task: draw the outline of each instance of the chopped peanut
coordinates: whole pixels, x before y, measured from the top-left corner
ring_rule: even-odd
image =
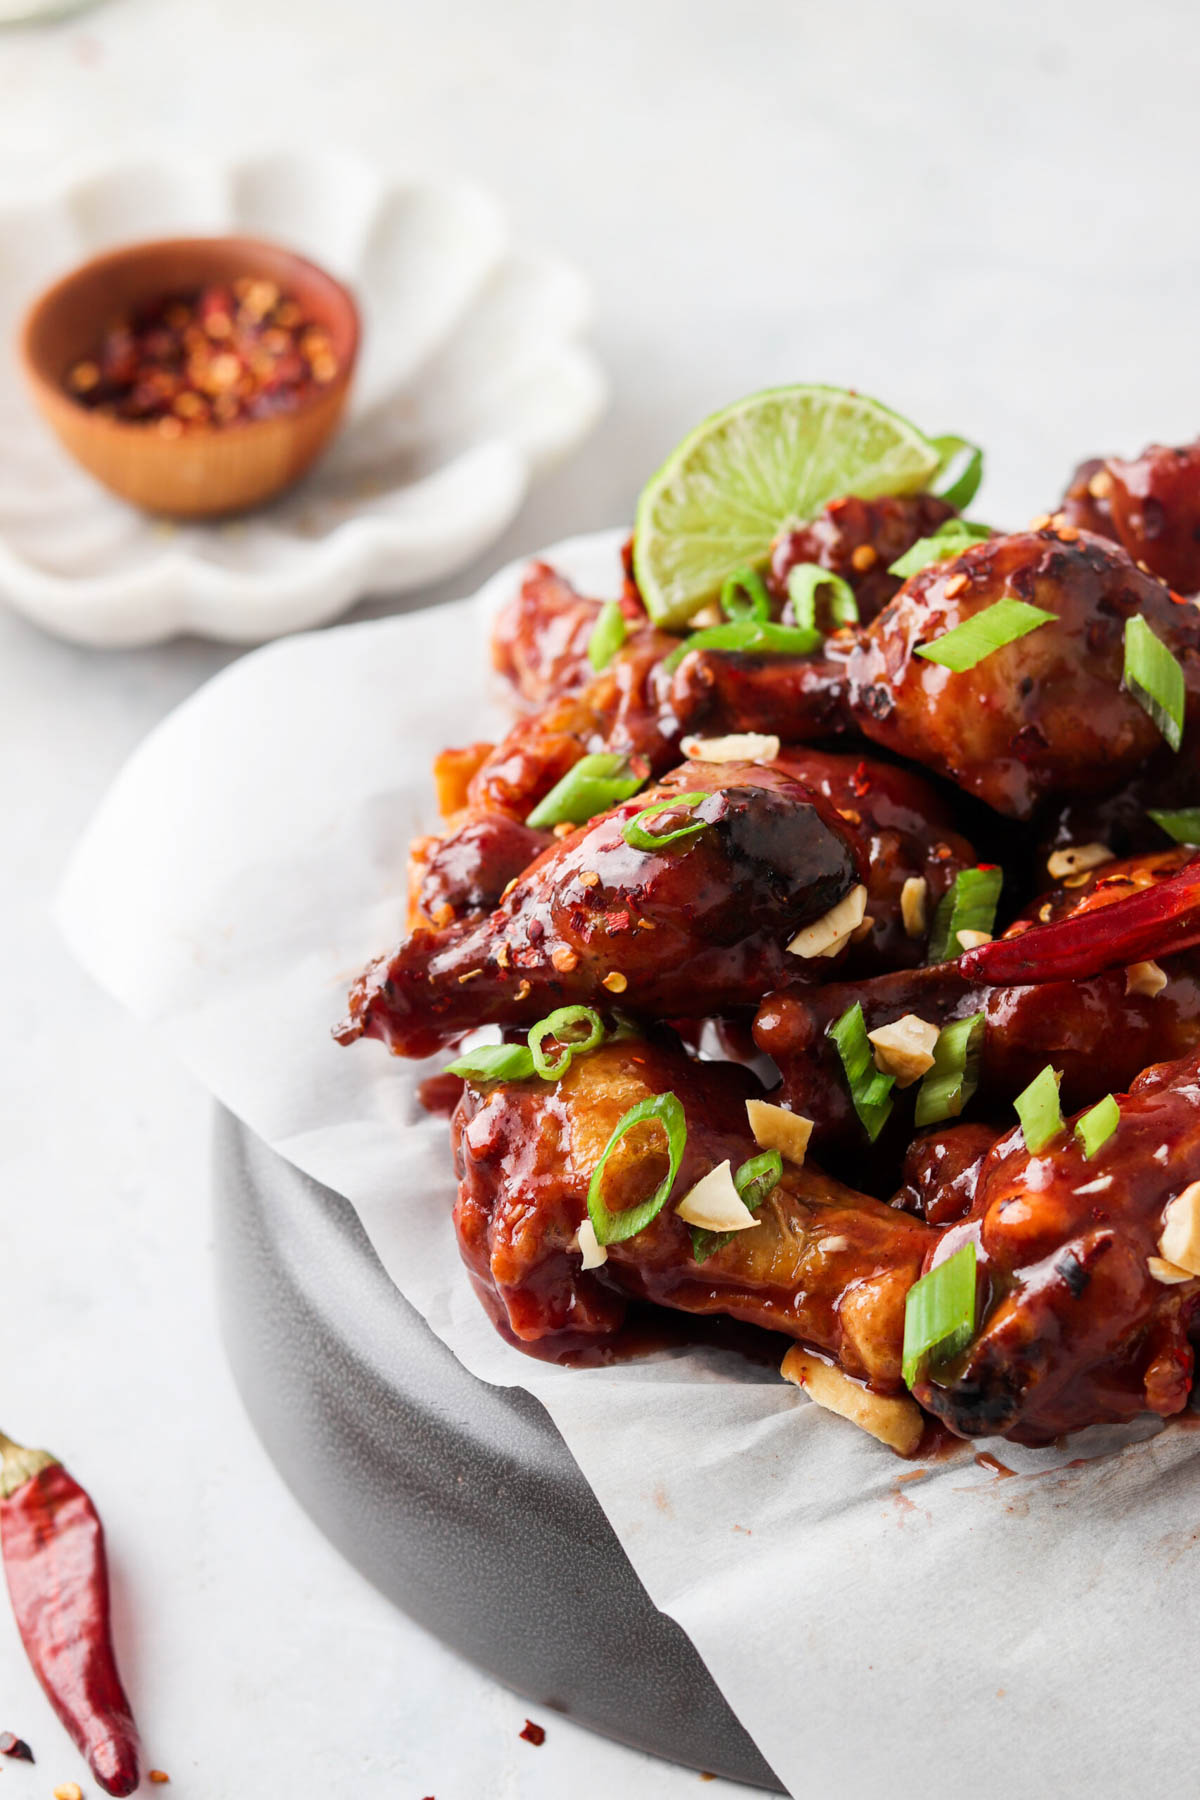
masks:
[[[1054,851],[1047,860],[1047,871],[1052,880],[1058,880],[1085,872],[1114,859],[1114,852],[1107,846],[1098,842],[1090,842],[1082,845],[1066,847]]]
[[[1126,969],[1126,994],[1154,998],[1167,986],[1168,977],[1156,961],[1148,960],[1129,965]]]
[[[715,1167],[690,1189],[675,1209],[677,1216],[684,1221],[700,1228],[720,1232],[747,1230],[759,1224],[739,1194],[733,1180],[730,1163],[727,1159]]]
[[[813,1127],[812,1121],[775,1104],[757,1099],[748,1099],[745,1105],[751,1130],[759,1147],[765,1150],[777,1150],[784,1159],[798,1166],[803,1166]]]
[[[691,760],[719,763],[742,761],[768,763],[776,760],[780,752],[780,739],[774,734],[740,733],[714,738],[684,737],[681,742],[682,753]]]
[[[874,1047],[874,1061],[881,1072],[894,1076],[900,1088],[909,1087],[933,1066],[935,1046],[939,1035],[939,1028],[913,1014],[906,1014],[892,1023],[881,1026],[866,1035]]]
[[[924,935],[927,928],[927,907],[928,885],[926,877],[908,877],[903,884],[900,897],[901,915],[906,936],[916,939]]]
[[[58,1785],[53,1791],[53,1800],[83,1800],[82,1790],[75,1781]]]
[[[1166,1206],[1163,1216],[1163,1231],[1157,1243],[1162,1258],[1193,1275],[1200,1275],[1200,1181],[1191,1183]]]
[[[962,950],[967,951],[992,942],[994,936],[989,932],[964,928],[956,933],[957,940]]]
[[[859,884],[825,915],[800,931],[787,946],[788,951],[803,958],[828,957],[837,953],[848,942],[851,935],[863,921],[866,908],[867,888]]]
[[[1115,482],[1112,473],[1106,469],[1102,469],[1093,475],[1087,485],[1089,494],[1097,500],[1103,500],[1109,498],[1114,490]]]
[[[876,1394],[856,1382],[838,1368],[829,1366],[796,1345],[785,1356],[780,1370],[785,1378],[804,1389],[815,1403],[847,1419],[901,1455],[908,1456],[916,1450],[924,1429],[923,1416],[915,1402],[907,1397],[889,1397]]]
[[[1153,1279],[1165,1285],[1175,1285],[1193,1278],[1189,1272],[1173,1263],[1157,1256],[1150,1256],[1147,1260],[1147,1269]]]
[[[581,1267],[586,1270],[602,1266],[607,1260],[608,1253],[606,1247],[599,1244],[596,1235],[594,1226],[589,1218],[584,1220],[578,1228],[576,1246],[582,1255]]]

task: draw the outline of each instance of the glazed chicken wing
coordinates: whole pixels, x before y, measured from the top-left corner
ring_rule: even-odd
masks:
[[[993,1147],[979,1175],[974,1206],[967,1220],[948,1231],[943,1256],[968,1237],[976,1242],[982,1304],[977,1334],[957,1360],[926,1375],[914,1388],[920,1403],[964,1437],[998,1432],[1035,1445],[1087,1424],[1124,1421],[1146,1411],[1166,1416],[1183,1410],[1191,1388],[1194,1355],[1188,1338],[1200,1311],[1200,1281],[1165,1263],[1159,1253],[1166,1208],[1200,1177],[1200,1054],[1147,1070],[1120,1099],[1120,1122],[1111,1138],[1089,1159],[1070,1125],[1036,1156],[1027,1152],[1020,1130],[1011,1131]]]
[[[1062,1104],[1078,1108],[1128,1086],[1147,1065],[1181,1056],[1200,1041],[1200,952],[1184,949],[1144,968],[1112,967],[1080,979],[1001,985],[971,978],[959,960],[859,981],[842,979],[815,989],[796,988],[766,996],[755,1015],[754,1035],[758,1048],[773,1058],[781,1073],[780,1096],[792,1110],[814,1121],[814,1152],[836,1167],[868,1157],[877,1169],[892,1167],[912,1133],[915,1088],[894,1094],[894,1113],[874,1151],[857,1116],[829,1027],[857,1002],[869,1032],[911,1015],[938,1027],[982,1012],[985,1021],[973,1115],[1007,1108],[1048,1062],[1062,1073]],[[1188,852],[1177,849],[1142,858],[1104,864],[1043,896],[1013,922],[1010,935],[1018,940],[1034,923],[1091,918],[1123,898],[1167,881],[1187,865]]]
[[[1200,440],[1181,447],[1151,445],[1135,459],[1092,459],[1077,467],[1062,503],[1060,516],[1069,523],[1120,542],[1132,558],[1184,596],[1200,592]]]
[[[493,1316],[519,1341],[571,1350],[620,1330],[629,1296],[694,1313],[728,1315],[782,1332],[823,1349],[850,1373],[887,1392],[898,1389],[905,1295],[937,1237],[930,1227],[808,1168],[785,1167],[783,1180],[755,1214],[758,1222],[697,1263],[691,1232],[669,1203],[646,1229],[608,1248],[607,1261],[597,1270],[583,1270],[576,1233],[587,1216],[588,1183],[615,1127],[630,1107],[657,1094],[673,1091],[683,1106],[688,1137],[672,1196],[676,1204],[695,1182],[726,1159],[735,1168],[759,1151],[748,1125],[745,1102],[759,1092],[752,1076],[737,1066],[692,1061],[676,1045],[629,1040],[610,1044],[577,1061],[555,1086],[536,1081],[467,1086],[453,1122],[459,1197],[455,1218],[462,1255]],[[660,1138],[651,1133],[625,1141],[606,1167],[605,1204],[616,1212],[651,1193],[667,1170]]]
[[[337,1035],[343,1043],[363,1035],[381,1037],[397,1055],[423,1056],[481,1023],[532,1024],[560,1005],[620,997],[622,1006],[667,1017],[702,1017],[750,1004],[784,976],[790,939],[806,924],[824,915],[860,881],[862,871],[853,842],[832,807],[775,767],[741,765],[736,780],[715,765],[696,765],[692,794],[654,788],[594,819],[544,852],[491,915],[480,922],[415,933],[391,956],[371,966],[352,990],[350,1016]],[[641,831],[633,822],[650,808]]]
[[[729,730],[772,731],[791,741],[823,735],[838,724],[942,774],[1004,815],[1027,819],[1045,796],[1103,794],[1126,783],[1164,748],[1157,726],[1123,685],[1125,620],[1139,613],[1180,660],[1193,717],[1200,701],[1200,613],[1175,601],[1160,581],[1138,569],[1120,548],[1067,527],[1065,537],[1049,530],[993,538],[918,573],[867,629],[833,634],[824,659],[757,657],[699,650],[684,659],[675,676],[671,705],[691,722],[710,712]],[[1054,616],[1048,622],[957,673],[916,653],[1002,599],[1022,601]]]

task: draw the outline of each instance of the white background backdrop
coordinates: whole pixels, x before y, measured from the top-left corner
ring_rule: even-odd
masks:
[[[1197,325],[1200,19],[1188,0],[986,7],[945,0],[849,0],[821,6],[781,0],[423,0],[115,0],[52,29],[0,33],[0,198],[18,198],[126,152],[233,150],[317,141],[349,146],[395,168],[446,168],[486,181],[509,204],[518,233],[570,255],[595,283],[600,349],[616,381],[613,411],[594,439],[535,495],[505,540],[452,590],[539,542],[627,518],[643,475],[702,412],[757,385],[807,378],[861,385],[935,430],[959,430],[989,445],[992,472],[976,511],[1016,523],[1051,501],[1077,455],[1193,436],[1200,427]],[[551,1717],[544,1749],[518,1741],[524,1708],[401,1620],[329,1551],[281,1486],[243,1421],[215,1336],[209,1262],[206,1099],[64,960],[46,906],[73,840],[123,757],[156,720],[227,658],[198,642],[115,656],[63,647],[0,610],[0,1117],[0,1360],[4,1429],[56,1448],[91,1486],[109,1522],[130,1685],[138,1697],[150,1760],[170,1770],[176,1794],[222,1800],[258,1793],[455,1800],[678,1796],[723,1791],[600,1742]],[[28,1734],[41,1758],[37,1771],[7,1765],[3,1792],[22,1800],[80,1772],[20,1658],[5,1608],[0,1608],[0,1727]]]

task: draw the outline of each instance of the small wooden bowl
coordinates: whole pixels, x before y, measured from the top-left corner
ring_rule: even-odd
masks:
[[[244,511],[273,497],[304,473],[328,443],[339,422],[348,394],[359,343],[359,316],[351,292],[321,268],[280,246],[244,236],[158,240],[121,248],[92,259],[57,282],[32,305],[20,333],[21,360],[39,410],[70,454],[92,475],[120,497],[145,510],[178,518],[203,518]],[[291,410],[269,418],[185,432],[177,438],[164,437],[149,424],[114,419],[77,403],[66,390],[65,379],[74,363],[91,352],[115,317],[166,294],[193,290],[212,282],[229,282],[242,276],[265,277],[298,302],[306,317],[329,331],[339,373]]]

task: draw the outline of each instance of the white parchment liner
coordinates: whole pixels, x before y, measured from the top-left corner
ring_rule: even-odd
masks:
[[[559,1370],[522,1357],[492,1333],[460,1266],[448,1217],[454,1195],[445,1122],[424,1116],[414,1090],[434,1064],[404,1064],[373,1043],[340,1050],[328,1036],[357,967],[400,935],[408,838],[434,821],[429,762],[437,748],[499,733],[507,717],[486,675],[485,618],[519,573],[505,570],[472,602],[276,643],[236,663],[171,715],[139,748],[100,809],[64,881],[58,916],[77,957],[127,1007],[154,1025],[218,1098],[287,1158],[352,1201],[391,1278],[468,1368],[485,1381],[529,1388],[549,1410],[655,1602],[687,1630],[730,1702],[794,1796],[1108,1796],[1199,1791],[1191,1736],[1192,1620],[1200,1620],[1200,1436],[1179,1428],[1118,1449],[1086,1433],[1063,1454],[992,1447],[1019,1477],[999,1480],[967,1451],[920,1474],[771,1376],[691,1351],[596,1371]],[[592,593],[617,591],[619,533],[560,545],[549,557]]]

